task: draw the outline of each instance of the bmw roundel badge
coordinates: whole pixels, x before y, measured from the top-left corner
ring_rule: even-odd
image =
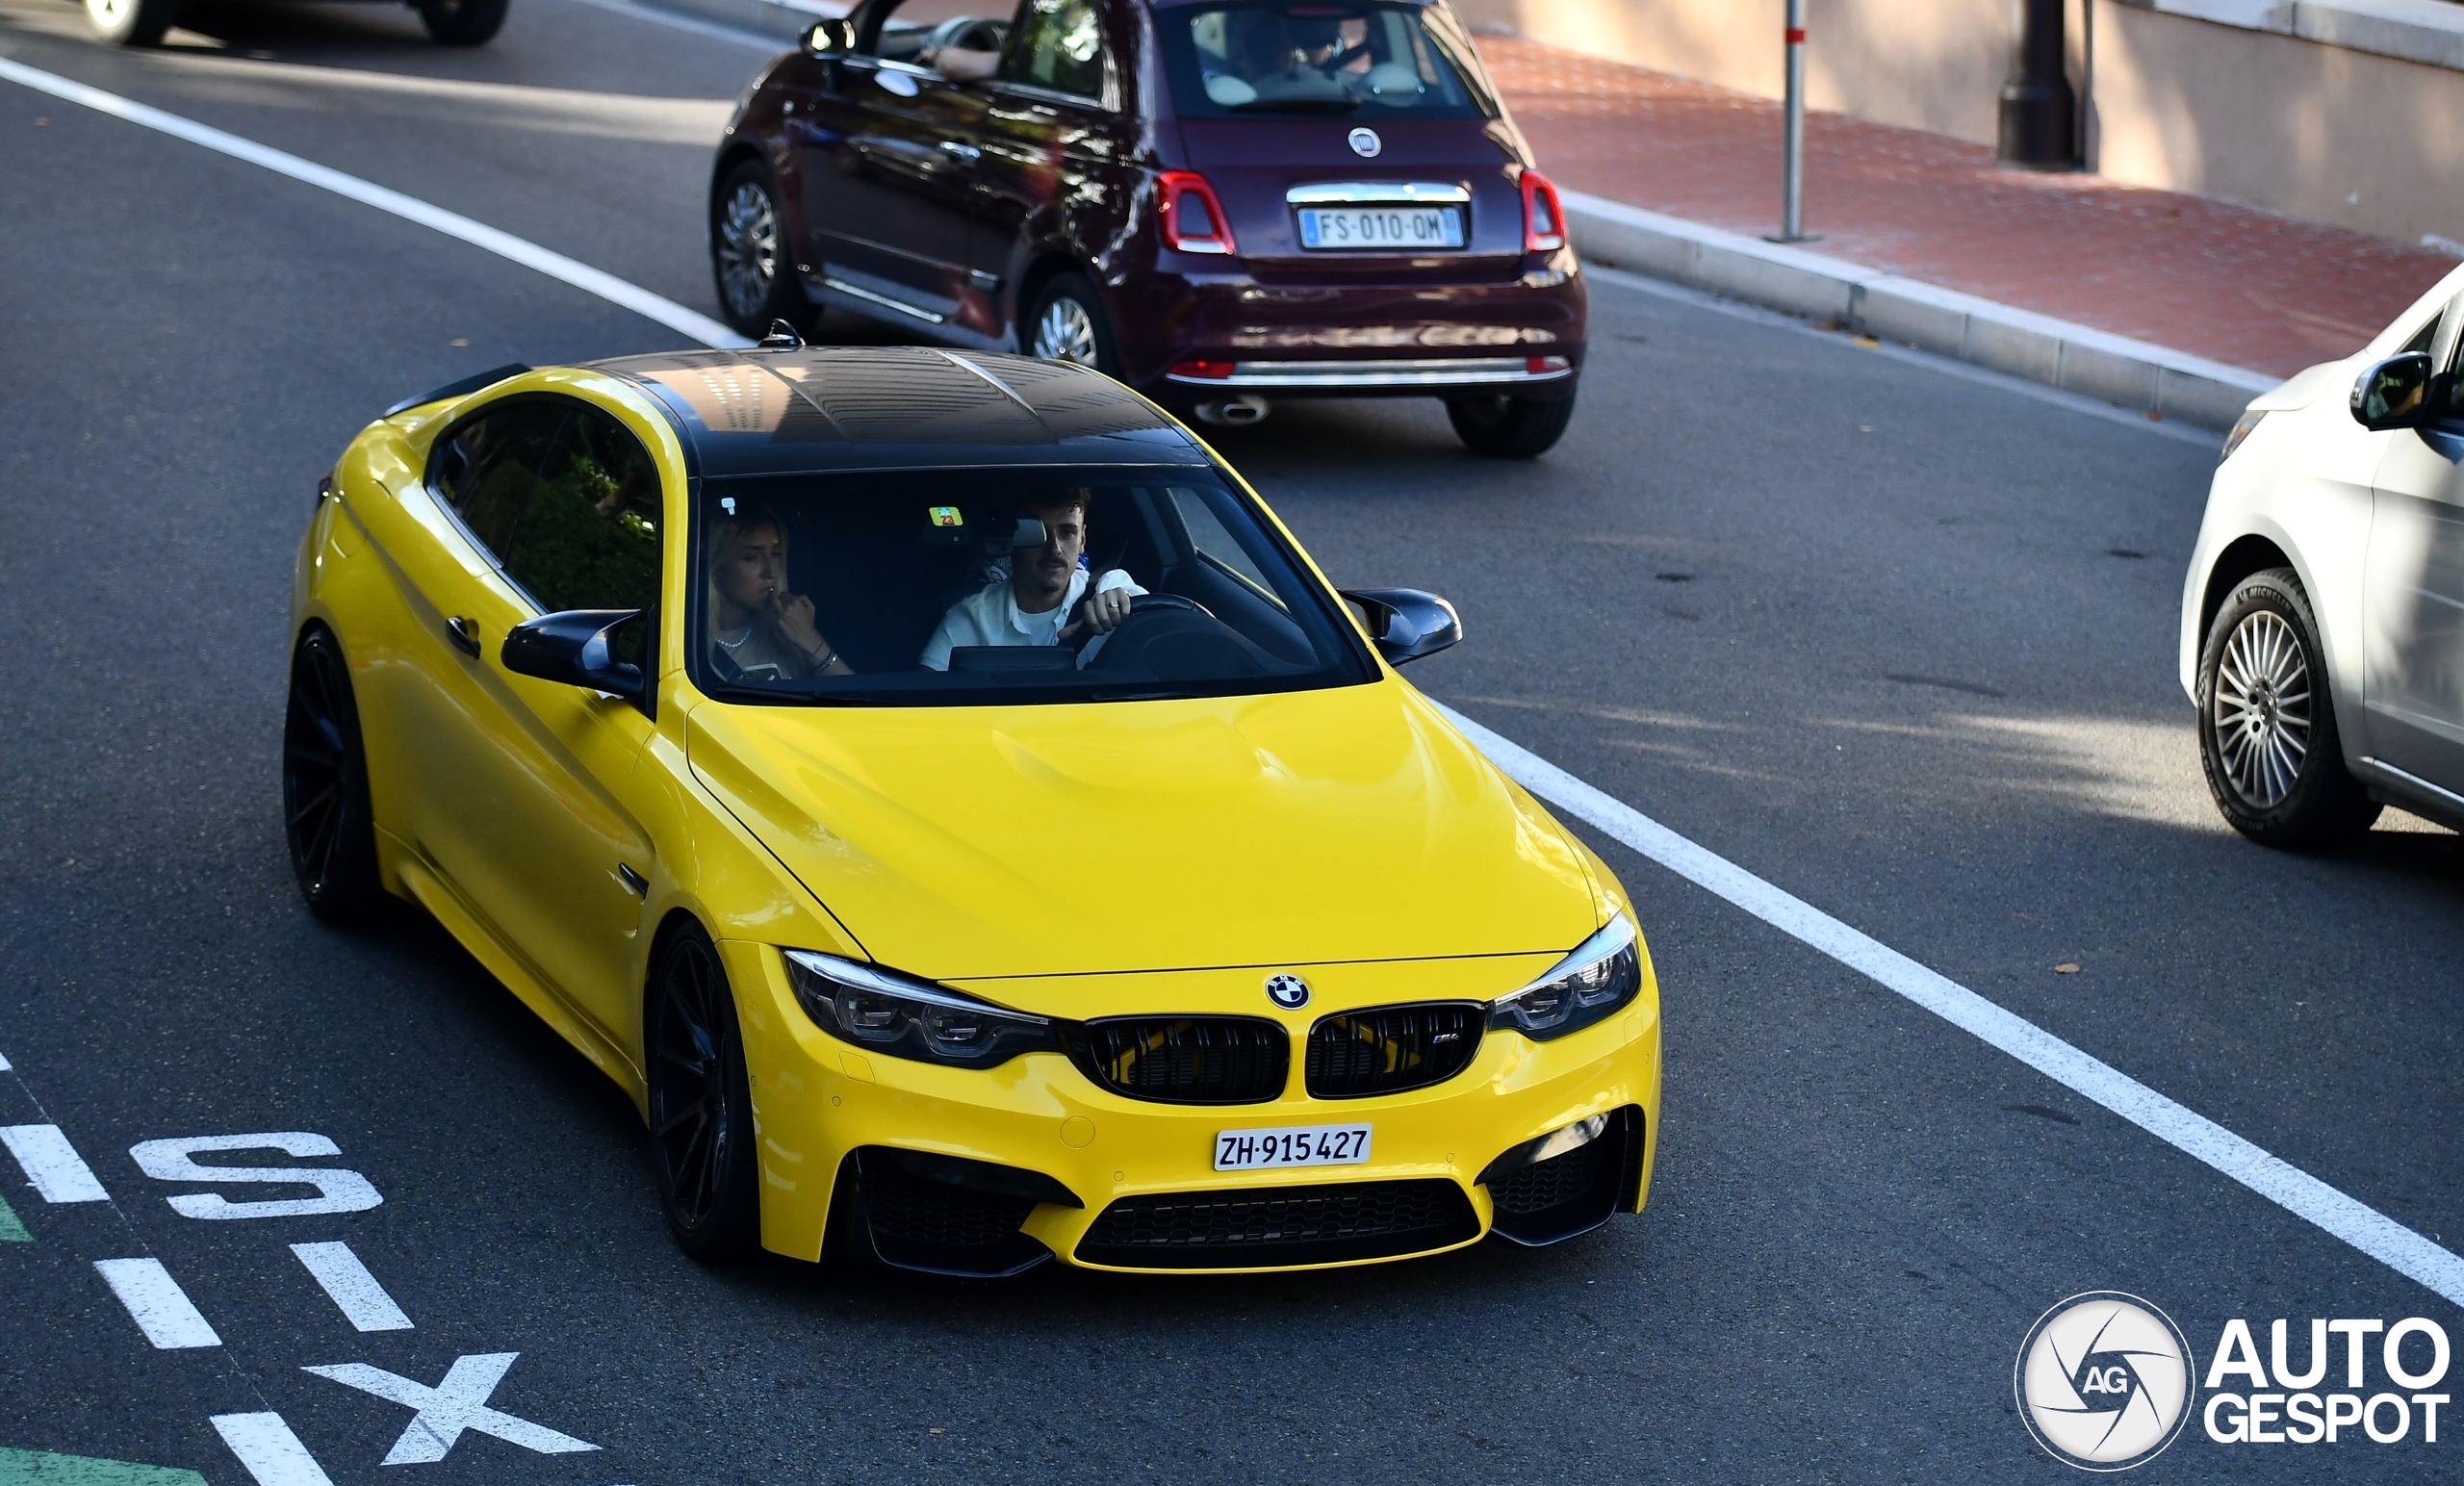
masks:
[[[1375,130],[1365,126],[1352,128],[1348,135],[1348,142],[1354,153],[1365,159],[1377,157],[1382,152],[1382,139]]]
[[[1287,1010],[1298,1010],[1308,1003],[1311,993],[1308,984],[1296,975],[1277,974],[1268,978],[1265,984],[1266,994],[1277,1007]]]

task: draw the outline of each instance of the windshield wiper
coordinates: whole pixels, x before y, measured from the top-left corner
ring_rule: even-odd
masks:
[[[761,705],[791,705],[832,706],[859,706],[883,705],[877,698],[784,690],[718,683],[701,688],[714,700],[738,701]]]
[[[1361,105],[1358,99],[1323,97],[1262,98],[1229,106],[1232,112],[1344,115],[1357,112]]]

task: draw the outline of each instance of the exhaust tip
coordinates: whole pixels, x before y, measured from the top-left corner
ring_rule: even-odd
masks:
[[[1245,426],[1261,422],[1268,416],[1270,407],[1267,399],[1254,394],[1245,394],[1229,399],[1200,403],[1195,410],[1198,421],[1208,424],[1221,426]]]

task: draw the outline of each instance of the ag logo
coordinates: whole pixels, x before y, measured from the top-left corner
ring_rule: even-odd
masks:
[[[1355,127],[1348,134],[1348,142],[1355,154],[1365,159],[1377,157],[1382,152],[1382,140],[1375,130],[1366,127]]]
[[[1310,998],[1311,990],[1306,982],[1297,976],[1287,974],[1275,974],[1265,982],[1266,994],[1274,1005],[1286,1010],[1296,1010],[1306,1005]]]
[[[2164,1450],[2179,1435],[2193,1413],[2193,1371],[2187,1340],[2167,1315],[2143,1299],[2120,1293],[2092,1292],[2064,1299],[2036,1322],[2021,1345],[2014,1374],[2020,1417],[2038,1443],[2060,1460],[2086,1471],[2116,1472],[2141,1465]]]

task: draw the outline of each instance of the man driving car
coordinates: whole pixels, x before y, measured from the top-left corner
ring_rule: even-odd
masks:
[[[1094,579],[1082,562],[1088,532],[1088,495],[1080,489],[1050,502],[1026,505],[1023,516],[1041,525],[1041,544],[1013,547],[1009,574],[951,606],[923,650],[919,662],[926,669],[947,671],[954,647],[1078,645],[1083,639],[1097,643],[1129,617],[1132,597],[1147,592],[1120,569],[1110,570]],[[1021,522],[1022,533],[1031,540],[1035,532]]]

